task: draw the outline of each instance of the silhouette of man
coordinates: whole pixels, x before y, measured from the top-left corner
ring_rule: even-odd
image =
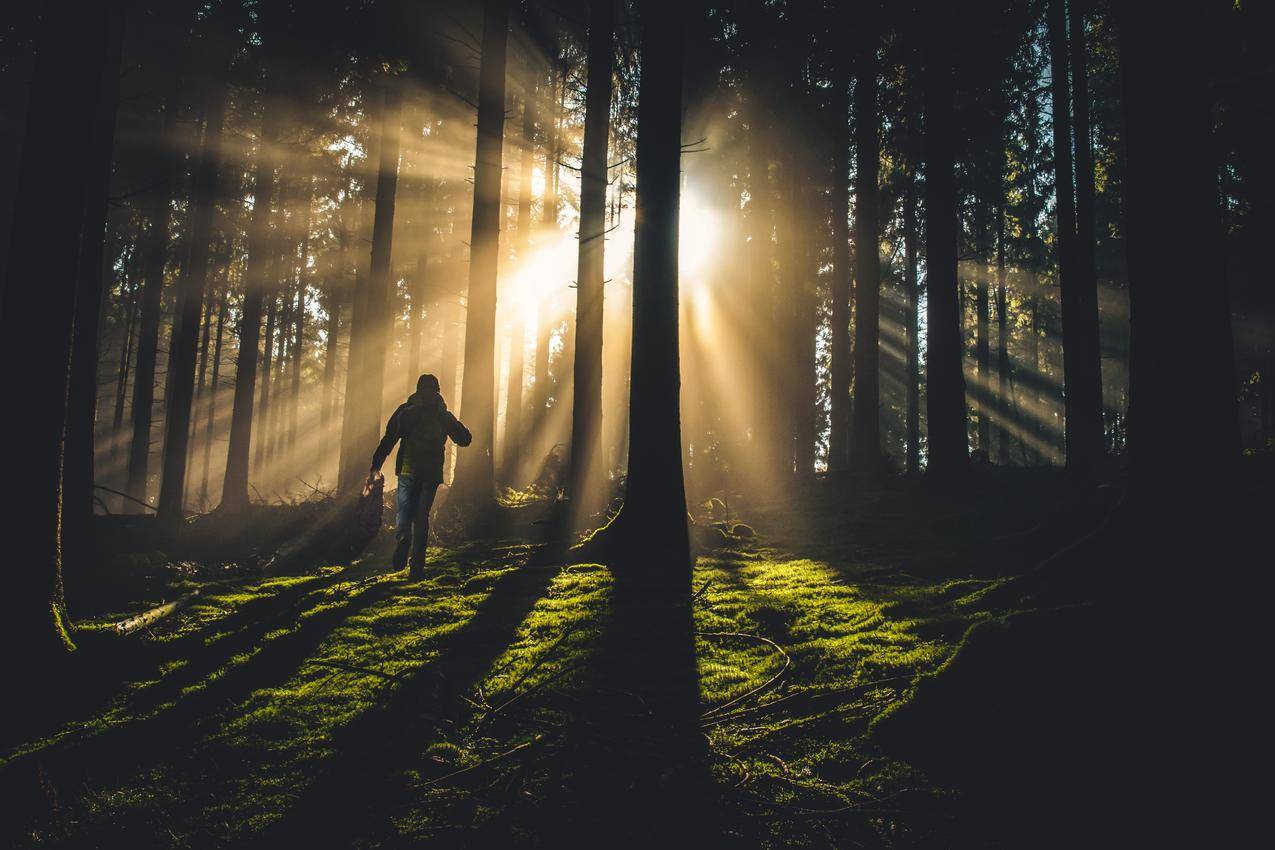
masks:
[[[396,442],[401,442],[395,461],[397,480],[395,525],[397,542],[393,560],[395,571],[408,565],[409,579],[423,576],[429,530],[429,517],[438,486],[442,483],[446,442],[448,438],[461,447],[468,446],[473,438],[470,431],[448,410],[440,392],[439,380],[432,374],[423,374],[418,378],[416,390],[393,414],[388,421],[385,433],[374,453],[369,474],[369,482],[380,474],[380,469]]]

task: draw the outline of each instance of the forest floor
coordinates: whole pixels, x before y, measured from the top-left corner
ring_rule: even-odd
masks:
[[[589,808],[599,747],[619,775],[634,754],[615,718],[647,712],[640,688],[626,688],[624,661],[602,651],[613,616],[615,580],[605,567],[589,564],[539,565],[532,539],[533,507],[512,511],[499,540],[433,548],[423,581],[387,571],[393,535],[384,530],[360,558],[288,576],[238,575],[200,580],[201,592],[182,610],[133,635],[116,635],[110,624],[159,598],[139,598],[78,622],[82,654],[94,660],[80,693],[39,733],[0,743],[0,792],[8,802],[4,838],[23,846],[109,847],[316,846],[560,846],[586,842],[588,828],[572,814]],[[698,555],[692,582],[698,698],[689,733],[706,743],[706,778],[691,804],[713,846],[948,846],[972,843],[987,823],[974,793],[928,771],[877,727],[909,699],[919,678],[942,670],[974,624],[1009,620],[1046,605],[1006,588],[1043,559],[1099,525],[1118,497],[1108,487],[1077,494],[1049,472],[1003,472],[950,495],[901,478],[873,488],[820,481],[782,503],[734,504],[714,547]],[[1086,600],[1049,600],[1052,609],[1084,608]],[[655,648],[662,623],[646,622]]]

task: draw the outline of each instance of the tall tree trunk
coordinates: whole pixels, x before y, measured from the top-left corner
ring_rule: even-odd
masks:
[[[1085,29],[1085,13],[1091,0],[1070,0],[1069,20],[1070,42],[1070,63],[1072,71],[1072,117],[1074,124],[1076,182],[1076,240],[1074,262],[1074,276],[1078,289],[1078,311],[1091,338],[1086,353],[1092,362],[1082,365],[1094,385],[1088,387],[1089,404],[1097,407],[1098,456],[1105,452],[1106,443],[1102,422],[1103,403],[1102,394],[1100,322],[1098,295],[1096,249],[1095,174],[1094,157],[1091,140],[1090,100]],[[1091,422],[1089,438],[1094,439]]]
[[[1199,505],[1199,485],[1217,481],[1232,468],[1240,455],[1236,429],[1231,319],[1220,265],[1221,242],[1207,75],[1174,46],[1193,42],[1208,27],[1203,11],[1134,19],[1133,3],[1123,3],[1120,36],[1125,85],[1127,140],[1125,171],[1131,319],[1129,440],[1135,495],[1147,505],[1163,505],[1177,511]],[[1188,404],[1182,400],[1186,390],[1192,394]]]
[[[157,154],[160,183],[150,196],[146,215],[148,226],[143,246],[144,281],[141,298],[138,342],[132,410],[132,427],[126,491],[134,499],[146,501],[154,401],[156,362],[160,330],[164,274],[168,259],[169,223],[176,171],[171,152],[167,150]],[[175,96],[170,96],[165,105],[159,139],[174,141],[175,115],[177,105]],[[130,512],[137,512],[141,509],[135,505],[126,509]]]
[[[103,60],[97,82],[97,104],[90,137],[90,158],[86,163],[83,223],[76,273],[75,303],[63,467],[62,522],[61,534],[63,562],[73,567],[86,565],[90,558],[89,525],[93,512],[94,463],[100,331],[104,283],[108,270],[104,265],[104,245],[119,89],[124,13],[119,3],[107,3],[104,11]]]
[[[276,153],[274,149],[278,136],[278,105],[271,101],[272,80],[267,79],[263,121],[258,147],[253,190],[254,204],[248,237],[248,256],[243,282],[244,292],[239,337],[234,394],[226,464],[220,508],[230,511],[243,510],[249,503],[249,461],[252,436],[263,302],[269,283],[272,249],[269,229],[270,205],[275,189]]]
[[[347,491],[359,486],[365,475],[370,458],[365,456],[364,438],[365,376],[367,353],[372,332],[372,323],[369,315],[368,280],[365,268],[358,262],[356,253],[351,310],[351,323],[341,427],[340,456],[338,475],[338,490]],[[352,244],[359,245],[364,241],[369,228],[367,211],[371,208],[371,199],[363,196],[359,201],[359,209]]]
[[[327,285],[327,318],[325,335],[323,385],[321,392],[319,423],[321,457],[327,457],[331,454],[333,423],[336,413],[336,367],[339,350],[338,339],[340,334],[342,315],[346,298],[346,278],[348,231],[345,219],[346,214],[343,205],[338,214],[338,255],[332,270],[332,278]]]
[[[314,195],[314,162],[307,158],[305,177],[306,184],[304,209],[301,222],[302,234],[298,261],[296,302],[293,313],[293,332],[292,355],[290,363],[291,377],[287,415],[287,428],[285,448],[289,462],[295,466],[297,459],[294,453],[298,430],[301,387],[301,371],[305,342],[305,323],[308,292],[308,262],[310,250],[310,236]]]
[[[590,6],[588,72],[584,134],[582,154],[573,403],[568,494],[578,520],[599,505],[600,488],[595,487],[601,469],[602,383],[602,351],[603,343],[605,212],[608,165],[607,159],[612,78],[612,0],[592,0]]]
[[[851,283],[853,275],[850,265],[849,224],[849,181],[851,137],[849,118],[850,108],[850,75],[846,66],[836,78],[831,111],[833,123],[833,171],[831,187],[833,253],[832,258],[830,353],[830,415],[828,469],[834,473],[846,471],[849,462],[851,365],[850,314]]]
[[[1073,185],[1071,120],[1069,114],[1068,50],[1064,0],[1049,0],[1048,12],[1053,108],[1053,130],[1058,241],[1058,257],[1062,319],[1066,461],[1069,468],[1083,472],[1092,469],[1103,455],[1100,362],[1096,289],[1092,277],[1086,282],[1078,267],[1075,197]]]
[[[101,203],[86,193],[101,190],[104,181],[89,178],[88,168],[99,160],[83,155],[84,140],[93,138],[108,17],[116,11],[102,8],[95,15],[68,4],[46,3],[38,35],[38,52],[31,86],[13,220],[0,299],[0,352],[7,369],[6,390],[24,409],[5,424],[12,449],[4,454],[5,479],[21,486],[23,492],[6,506],[6,528],[17,530],[6,542],[6,555],[14,566],[6,578],[6,612],[1,629],[16,669],[13,673],[26,695],[9,706],[24,721],[47,705],[44,695],[67,684],[59,674],[72,645],[63,589],[59,529],[61,512],[63,444],[75,296],[86,209],[97,209]]]
[[[506,56],[509,0],[485,0],[474,179],[474,200],[470,245],[470,267],[467,303],[462,402],[463,419],[471,430],[474,440],[458,462],[460,503],[484,504],[494,500],[495,340],[496,292],[500,224]]]
[[[630,429],[627,489],[619,521],[625,544],[616,554],[630,570],[641,570],[660,583],[689,589],[689,547],[680,427],[680,386],[678,308],[679,205],[684,34],[681,12],[658,2],[644,9],[642,53],[646,58],[640,84],[636,161],[637,186],[633,286],[633,331],[631,363]]]
[[[977,447],[990,461],[991,417],[993,403],[990,397],[992,385],[989,375],[990,363],[990,295],[988,273],[990,247],[988,242],[990,230],[988,220],[989,211],[986,185],[977,188],[974,202],[975,272],[975,358],[977,370],[977,383],[975,399],[975,409],[977,413]]]
[[[112,467],[116,465],[117,455],[124,437],[124,416],[128,391],[130,372],[135,344],[141,285],[138,258],[140,252],[134,250],[127,272],[129,287],[125,317],[124,341],[121,347],[117,376],[112,425],[111,452],[110,456]]]
[[[867,42],[860,52],[855,98],[856,174],[856,224],[855,355],[854,424],[851,434],[851,462],[855,469],[871,474],[880,471],[882,460],[880,437],[880,303],[879,206],[878,183],[880,152],[877,101],[876,35],[867,35]]]
[[[368,464],[381,431],[388,338],[392,328],[391,298],[393,282],[391,278],[392,236],[400,158],[400,145],[402,118],[402,80],[386,79],[383,83],[380,122],[379,159],[372,238],[372,252],[368,275],[367,312],[371,331],[363,364],[363,390],[361,401],[365,408],[358,444]]]
[[[271,434],[270,427],[273,415],[272,398],[275,381],[274,371],[278,331],[279,296],[278,253],[275,241],[279,238],[277,233],[271,241],[270,258],[267,263],[266,280],[266,313],[259,399],[256,427],[257,433],[253,455],[254,474],[259,477],[264,475],[268,459],[267,455]],[[282,229],[289,198],[281,174],[277,218],[277,228]]]
[[[957,266],[957,213],[954,168],[955,149],[954,106],[954,71],[950,40],[952,11],[942,2],[931,3],[926,42],[925,103],[927,322],[927,372],[928,470],[941,477],[958,473],[967,465],[968,451]]]
[[[179,282],[168,364],[168,385],[163,464],[157,520],[166,530],[175,531],[184,519],[184,502],[195,372],[201,315],[207,280],[213,221],[218,194],[221,157],[221,140],[226,104],[226,87],[217,79],[212,82],[205,104],[206,116],[203,141],[193,187],[189,259]]]
[[[748,189],[750,197],[747,213],[748,238],[748,302],[750,309],[760,316],[774,316],[775,271],[774,266],[774,237],[775,223],[773,206],[776,193],[771,184],[772,123],[770,102],[772,70],[768,62],[767,33],[760,0],[753,0],[745,6],[749,15],[741,22],[747,25],[750,60],[747,93],[749,97],[748,168]],[[762,475],[757,484],[771,484],[778,465],[775,393],[771,380],[771,365],[779,356],[778,341],[773,334],[764,334],[751,352],[749,382],[752,435],[750,446],[756,462],[756,471]],[[847,288],[849,284],[848,260],[845,268]]]
[[[1010,463],[1010,422],[1018,419],[1011,383],[1011,364],[1009,350],[1011,327],[1008,314],[1007,269],[1004,198],[1002,193],[997,207],[996,240],[997,246],[996,269],[997,276],[996,291],[996,308],[998,329],[997,340],[997,397],[1001,414],[997,429],[997,461],[1002,464]]]
[[[919,333],[919,288],[917,266],[917,210],[916,181],[914,161],[909,161],[904,199],[903,216],[905,268],[904,273],[905,301],[905,378],[906,382],[905,447],[905,468],[908,473],[917,473],[920,467],[920,386],[918,337]]]
[[[420,373],[421,353],[421,344],[425,314],[425,304],[428,287],[427,279],[428,255],[424,250],[418,252],[415,271],[411,280],[408,298],[408,319],[407,323],[408,349],[407,377],[410,386],[415,386],[415,381]]]
[[[198,501],[200,511],[206,511],[209,503],[208,488],[218,398],[220,387],[220,369],[224,327],[228,310],[228,291],[223,291],[218,298],[218,304],[216,330],[212,356],[212,365],[206,409],[202,465]]]
[[[519,303],[512,320],[508,373],[504,444],[504,478],[509,484],[517,486],[523,448],[523,410],[525,406],[523,391],[525,368],[525,308]],[[525,264],[529,259],[533,223],[531,214],[536,105],[538,94],[533,86],[526,91],[524,99],[523,132],[520,169],[516,253],[518,262]]]

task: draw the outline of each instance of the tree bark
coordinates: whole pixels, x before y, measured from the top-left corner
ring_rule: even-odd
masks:
[[[92,556],[89,547],[89,525],[93,512],[99,342],[104,284],[108,270],[104,265],[104,245],[120,76],[124,13],[119,3],[105,4],[103,36],[103,62],[97,81],[97,105],[90,138],[90,159],[86,164],[83,229],[76,272],[75,303],[64,454],[61,535],[63,562],[71,567],[86,566]]]
[[[851,284],[853,275],[850,264],[849,225],[849,181],[851,137],[850,124],[850,75],[846,67],[836,78],[831,111],[833,122],[833,171],[831,187],[833,252],[832,257],[830,352],[830,410],[828,470],[834,473],[846,471],[849,463],[851,367],[850,310]]]
[[[1208,25],[1204,11],[1133,19],[1134,3],[1123,3],[1120,50],[1124,74],[1127,139],[1125,172],[1131,320],[1129,444],[1135,496],[1146,506],[1163,506],[1176,511],[1198,505],[1200,486],[1221,480],[1236,464],[1240,448],[1236,429],[1231,319],[1219,257],[1222,245],[1216,183],[1217,165],[1212,151],[1209,76],[1175,48],[1195,41]]]
[[[220,367],[221,363],[224,327],[228,310],[228,294],[224,290],[218,298],[217,322],[212,357],[212,364],[206,408],[203,453],[198,502],[201,511],[205,511],[209,503],[208,488],[210,474],[211,454],[215,431],[217,403],[220,387]]]
[[[878,216],[879,204],[878,183],[880,152],[877,101],[876,35],[869,35],[860,53],[855,98],[856,175],[856,219],[855,362],[854,423],[851,435],[851,464],[854,469],[869,474],[880,473],[882,462],[880,439],[880,241]]]
[[[990,250],[989,239],[989,202],[986,184],[976,188],[974,219],[975,253],[974,263],[975,273],[975,360],[977,371],[977,392],[974,406],[977,413],[977,447],[990,461],[991,419],[994,404],[990,398],[992,386],[989,374],[990,366],[990,296],[988,270]]]
[[[616,548],[616,559],[630,570],[642,570],[660,583],[689,589],[690,563],[679,410],[678,242],[684,35],[682,14],[667,3],[655,3],[644,9],[642,55],[646,58],[640,84],[636,161],[637,187],[633,287],[633,332],[631,361],[630,430],[627,487],[621,515],[617,519],[625,544]]]
[[[160,329],[164,275],[168,259],[169,224],[176,172],[171,153],[168,149],[156,154],[160,183],[150,196],[146,214],[148,229],[142,246],[144,275],[140,306],[139,329],[132,409],[132,427],[126,492],[134,498],[146,503],[147,498],[154,401],[156,362]],[[170,96],[165,105],[159,137],[162,144],[174,142],[176,96]],[[133,505],[127,512],[140,512],[140,506]]]
[[[462,418],[471,430],[474,440],[458,461],[459,504],[483,505],[494,501],[495,337],[496,291],[501,211],[500,193],[502,168],[506,56],[509,0],[485,0],[474,181],[474,201],[470,245],[470,270],[467,303],[462,402]]]
[[[372,238],[372,252],[368,278],[367,311],[370,332],[362,365],[363,373],[360,403],[363,407],[357,445],[368,467],[381,430],[388,337],[392,329],[391,296],[392,235],[400,158],[400,144],[402,117],[402,82],[396,78],[383,81],[380,126],[379,161]]]
[[[905,314],[905,378],[906,382],[905,445],[905,469],[910,474],[918,473],[920,466],[920,386],[918,338],[919,332],[919,288],[917,266],[917,213],[916,180],[913,162],[909,162],[903,206]]]
[[[274,149],[278,136],[278,106],[271,99],[274,82],[268,78],[263,103],[263,122],[258,147],[253,190],[254,204],[248,237],[248,254],[243,283],[244,291],[231,422],[220,510],[237,511],[249,505],[248,481],[263,302],[268,284],[271,249],[269,228],[270,204],[275,189],[276,153]]]
[[[512,486],[517,486],[522,452],[524,395],[523,390],[525,367],[525,309],[519,304],[512,319],[508,378],[506,392],[506,412],[504,440],[504,479]],[[524,93],[523,132],[520,166],[516,253],[518,263],[526,263],[530,255],[531,233],[534,226],[531,214],[536,105],[538,94],[533,85]]]
[[[938,476],[952,476],[965,468],[968,456],[957,264],[957,214],[954,170],[955,136],[953,109],[954,71],[950,40],[952,11],[944,4],[936,1],[932,6],[926,41],[925,96],[927,324],[927,370],[928,470]]]
[[[86,194],[103,188],[103,180],[89,178],[88,168],[99,160],[84,154],[84,142],[93,137],[110,10],[102,9],[95,15],[65,4],[49,3],[41,20],[15,203],[0,303],[0,353],[7,368],[6,389],[23,408],[5,424],[12,449],[4,454],[4,476],[23,490],[6,508],[6,527],[17,531],[7,541],[7,555],[12,565],[6,584],[7,615],[3,620],[4,644],[14,650],[16,680],[30,695],[11,706],[22,721],[42,710],[51,689],[59,693],[66,684],[59,673],[72,645],[63,589],[59,530],[61,513],[63,444],[75,296],[86,209],[97,209],[101,202]]]
[[[599,505],[600,488],[595,486],[601,469],[602,385],[602,350],[603,344],[605,213],[608,166],[607,160],[612,79],[612,0],[592,0],[590,6],[587,96],[582,158],[573,398],[568,494],[577,520]]]
[[[206,116],[203,141],[193,187],[189,259],[179,282],[168,364],[168,385],[163,464],[157,520],[166,531],[176,531],[184,518],[184,503],[195,373],[201,316],[207,281],[213,222],[218,194],[221,159],[221,139],[226,107],[226,88],[218,79],[212,82],[205,103]]]
[[[1087,282],[1079,265],[1078,240],[1072,162],[1072,142],[1068,72],[1068,53],[1064,0],[1049,0],[1048,12],[1053,106],[1053,130],[1058,241],[1058,257],[1062,318],[1066,460],[1068,468],[1082,472],[1093,469],[1103,455],[1101,384],[1096,287],[1092,277]]]

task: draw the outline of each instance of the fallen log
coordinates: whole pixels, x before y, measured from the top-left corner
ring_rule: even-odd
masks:
[[[192,599],[199,595],[199,589],[197,588],[172,601],[155,607],[116,623],[115,630],[120,634],[127,634],[148,626],[186,606]]]

